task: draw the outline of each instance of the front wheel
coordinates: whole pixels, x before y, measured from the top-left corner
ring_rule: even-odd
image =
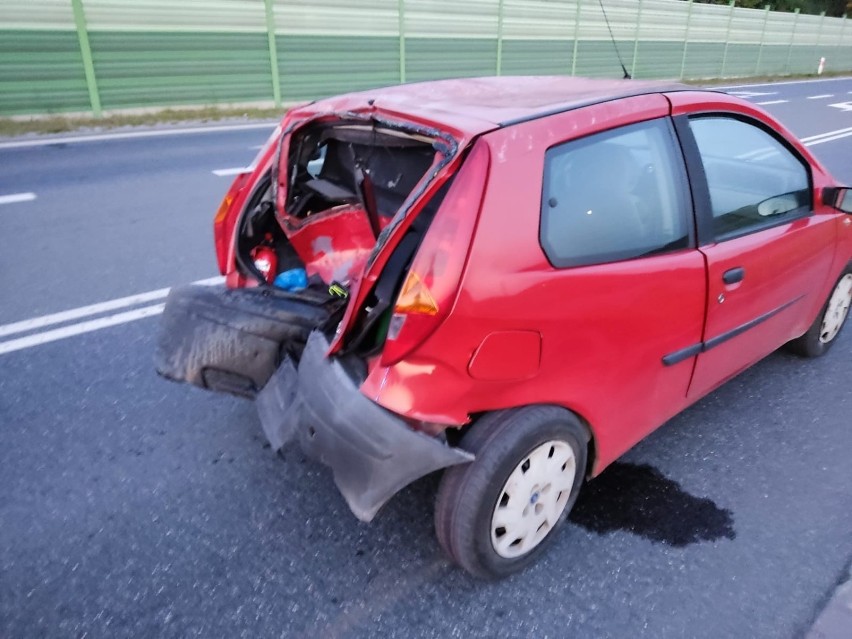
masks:
[[[473,463],[445,470],[437,496],[436,511],[436,532],[440,545],[453,560],[475,576],[486,578],[504,577],[529,565],[542,553],[566,519],[577,497],[586,469],[588,434],[576,416],[562,408],[554,406],[534,406],[489,414],[470,427],[459,444],[462,448],[477,455]]]
[[[852,266],[848,266],[837,282],[821,311],[807,333],[788,344],[789,349],[793,352],[804,357],[814,358],[825,354],[836,340],[847,319],[852,301]]]

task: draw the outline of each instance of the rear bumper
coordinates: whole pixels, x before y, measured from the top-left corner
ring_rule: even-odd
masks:
[[[362,521],[370,521],[383,504],[409,483],[435,470],[472,461],[474,456],[458,448],[452,448],[441,441],[410,429],[403,420],[365,397],[337,360],[325,357],[330,345],[321,332],[315,330],[308,339],[297,368],[289,358],[285,360],[258,395],[256,401],[263,428],[274,450],[297,439],[305,453],[332,468],[336,484],[355,515]]]
[[[309,292],[289,293],[270,288],[228,289],[223,286],[189,286],[174,288],[168,296],[162,320],[158,347],[155,358],[156,370],[166,378],[217,391],[252,397],[262,388],[287,353],[299,353],[311,331],[328,320],[333,304],[328,297]]]

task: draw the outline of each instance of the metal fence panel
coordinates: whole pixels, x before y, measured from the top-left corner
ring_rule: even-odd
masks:
[[[628,72],[639,78],[704,78],[813,72],[823,56],[828,70],[852,70],[852,30],[844,19],[672,0],[605,0],[606,17],[595,0],[239,0],[1,0],[0,5],[0,114],[77,111],[177,104],[204,104],[262,101],[280,103],[407,81],[495,74],[569,74],[616,77],[622,74],[619,56]]]
[[[26,30],[15,30],[1,29],[0,34],[0,114],[41,113],[64,111],[85,111],[91,108],[77,34],[72,31]]]
[[[400,32],[399,10],[401,5],[400,0],[359,0],[355,3],[351,0],[274,0],[275,32],[280,35],[311,36],[315,35],[378,36],[398,36]]]
[[[265,32],[265,21],[264,0],[83,0],[89,29],[93,31],[182,32],[225,32],[230,33]]]
[[[284,100],[288,102],[306,100],[341,92],[352,91],[393,84],[399,82],[399,40],[395,37],[328,36],[284,35],[277,38],[278,63],[281,75],[281,89]]]
[[[19,30],[33,30],[37,31],[56,30],[73,30],[75,24],[71,2],[67,0],[38,0],[34,1],[18,0],[4,0],[0,5],[0,26],[4,31]]]
[[[271,71],[266,35],[258,33],[232,33],[227,35],[228,47],[223,47],[223,36],[218,33],[194,32],[109,32],[91,31],[90,37],[101,100],[104,108],[114,108],[176,104],[192,104],[225,103],[272,100]]]

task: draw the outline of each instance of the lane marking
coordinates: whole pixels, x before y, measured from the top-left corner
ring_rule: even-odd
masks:
[[[840,134],[845,134],[852,131],[852,127],[846,127],[848,128],[840,129],[807,137],[801,138],[800,139],[801,142],[806,143],[823,138],[831,137]]]
[[[253,171],[254,167],[248,166],[250,167],[236,167],[223,169],[213,170],[212,173],[217,176],[221,177],[230,176]]]
[[[737,96],[743,98],[749,98],[762,96],[777,95],[778,92],[764,92],[742,91],[729,91],[729,94]]]
[[[798,80],[777,82],[773,82],[746,84],[711,87],[706,87],[709,89],[714,89],[722,90],[755,87],[767,87],[789,85],[832,82],[841,81],[848,81],[852,80],[852,76],[846,77],[826,78],[803,80]]]
[[[843,102],[830,104],[827,106],[840,109],[846,112],[852,111],[852,101],[848,102]]]
[[[16,339],[0,342],[0,355],[19,350],[98,330],[104,328],[148,317],[162,313],[165,305],[161,303],[92,320],[55,329]]]
[[[774,100],[761,102],[757,102],[754,104],[763,106],[768,105],[780,104],[784,103],[788,103],[789,101],[784,99],[780,99],[778,100]]]
[[[822,95],[808,96],[807,95],[806,99],[811,100],[822,99],[834,97],[834,94],[820,94]]]
[[[833,141],[852,136],[852,131],[848,131],[831,137],[826,137],[805,143],[805,146],[813,146],[815,145]]]
[[[193,127],[139,131],[132,131],[101,134],[70,136],[56,136],[45,138],[0,142],[0,150],[28,148],[64,144],[72,144],[94,142],[180,135],[218,133],[225,132],[264,129],[273,129],[278,125],[278,121],[272,122],[250,123],[245,124],[203,127]]]
[[[77,308],[16,322],[0,326],[0,337],[25,332],[90,316],[163,298],[168,295],[170,288],[159,289]],[[191,282],[192,284],[205,286],[219,284],[224,282],[224,277],[219,276]]]
[[[5,195],[0,195],[0,205],[4,204],[8,204],[22,202],[31,201],[36,199],[36,194],[31,192],[24,192],[26,193],[21,193]]]

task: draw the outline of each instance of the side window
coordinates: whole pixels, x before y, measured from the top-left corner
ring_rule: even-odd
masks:
[[[758,126],[730,117],[706,116],[690,118],[690,126],[696,141],[707,178],[713,216],[713,229],[716,240],[728,239],[773,226],[808,214],[811,209],[810,183],[808,170],[801,160],[772,135]]]
[[[556,146],[546,151],[541,212],[540,242],[549,260],[556,267],[580,266],[635,258],[688,247],[690,236],[684,192],[685,174],[668,118],[627,126]]]

